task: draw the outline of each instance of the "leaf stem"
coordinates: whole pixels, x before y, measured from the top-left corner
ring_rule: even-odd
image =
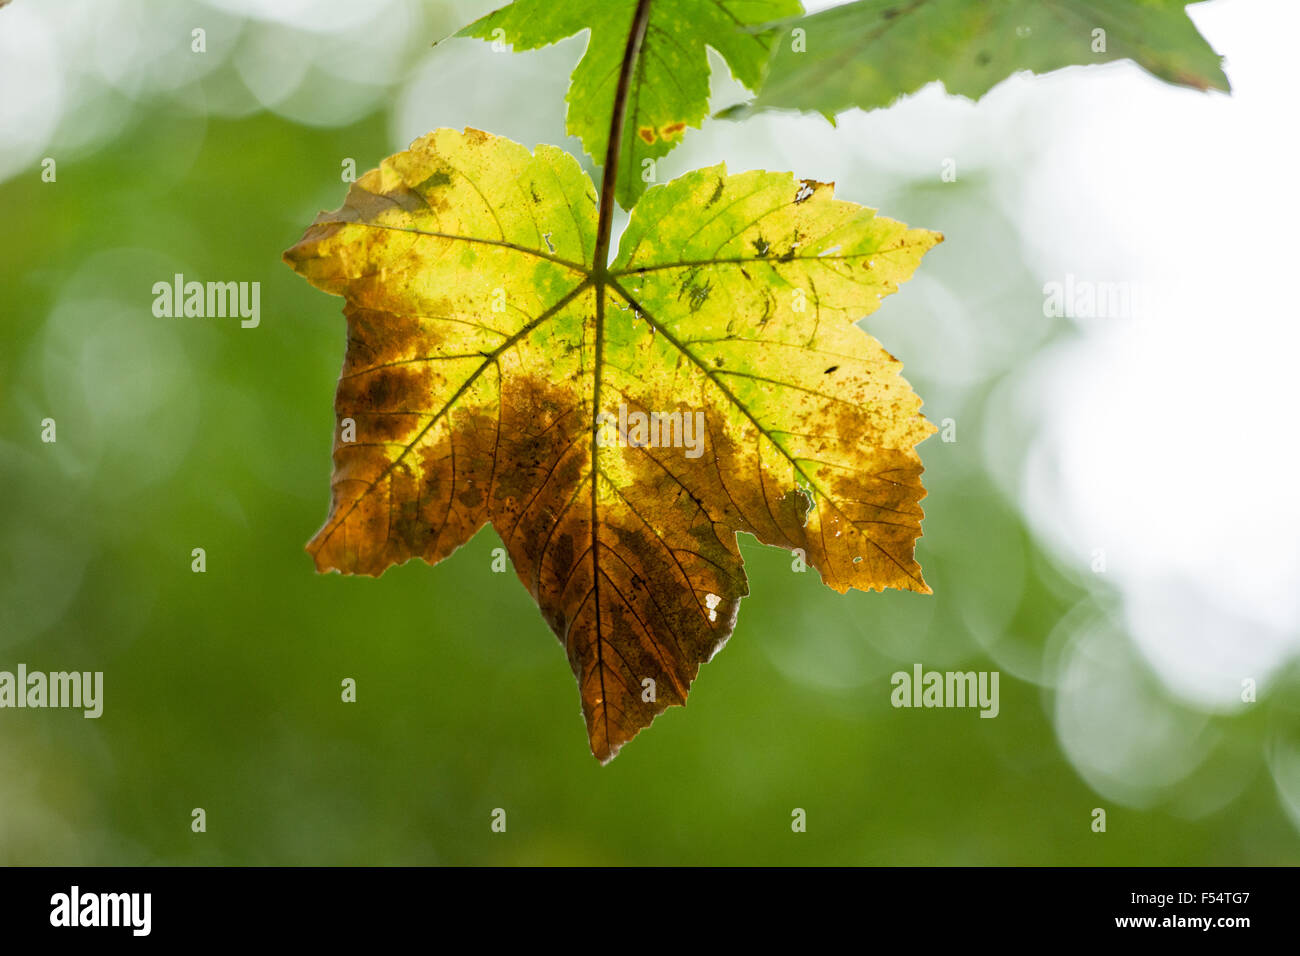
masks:
[[[614,100],[603,172],[598,214],[597,236],[593,262],[593,274],[600,280],[605,275],[607,268],[618,165],[625,125],[627,101],[633,69],[638,58],[648,23],[651,0],[638,0],[624,53]]]

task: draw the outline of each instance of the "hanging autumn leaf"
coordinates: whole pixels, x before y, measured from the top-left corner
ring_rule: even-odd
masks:
[[[736,534],[747,531],[766,544],[797,549],[832,588],[928,590],[912,554],[922,518],[918,443],[933,431],[893,357],[854,324],[906,280],[941,235],[908,227],[832,197],[833,187],[780,173],[702,169],[648,191],[633,212],[615,261],[609,266],[595,188],[574,158],[555,147],[527,148],[480,131],[434,131],[355,182],[341,210],[322,214],[284,258],[314,286],[346,298],[348,349],[336,396],[336,417],[355,421],[355,440],[336,439],[331,514],[309,546],[319,570],[376,575],[415,556],[436,564],[490,522],[563,647],[578,680],[592,751],[603,762],[670,705],[683,704],[698,669],[730,636],[747,586]]]

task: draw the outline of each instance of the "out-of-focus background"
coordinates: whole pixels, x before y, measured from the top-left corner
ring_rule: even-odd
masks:
[[[104,671],[104,714],[0,709],[0,862],[13,864],[710,863],[1280,864],[1300,862],[1300,456],[1295,221],[1293,50],[1300,10],[1291,0],[1213,0],[1190,11],[1227,66],[1233,97],[1166,87],[1128,62],[1007,81],[977,105],[931,87],[888,110],[839,118],[767,114],[743,123],[709,122],[659,166],[671,175],[718,161],[837,182],[837,194],[948,238],[864,325],[901,359],[932,420],[951,426],[921,446],[929,494],[918,555],[935,595],[834,593],[780,552],[744,540],[751,590],[730,643],[700,674],[687,709],[672,709],[603,769],[589,755],[574,681],[558,643],[513,575],[491,572],[492,530],[434,569],[416,561],[373,580],[316,575],[302,546],[326,516],[334,390],[345,344],[341,302],[313,290],[279,261],[317,212],[342,203],[346,160],[362,172],[432,128],[475,126],[526,143],[581,147],[563,132],[564,94],[585,35],[527,55],[444,37],[492,7],[490,0],[15,0],[0,20],[0,669]],[[890,675],[920,662],[928,669],[1000,671],[1000,712],[892,709]],[[154,317],[151,287],[179,272],[188,279],[261,282],[261,321]],[[1130,292],[1130,307],[1099,315],[1045,315],[1051,282]],[[715,61],[715,110],[744,98],[720,61]],[[358,702],[341,702],[342,679],[357,680]],[[807,833],[791,832],[792,809],[807,811]],[[494,808],[507,810],[507,833],[490,830]],[[193,574],[191,549],[202,547],[208,570]],[[57,422],[57,442],[41,441],[44,418]],[[191,832],[192,809],[202,807],[208,830]],[[1093,832],[1094,807],[1106,810],[1106,833]]]

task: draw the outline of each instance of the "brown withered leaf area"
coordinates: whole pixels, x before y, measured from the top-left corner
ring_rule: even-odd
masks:
[[[308,545],[320,571],[374,575],[416,556],[436,565],[489,523],[499,535],[520,578],[563,646],[578,681],[592,752],[603,762],[669,706],[683,704],[699,669],[731,635],[747,585],[736,534],[747,531],[765,544],[797,549],[835,590],[899,588],[929,593],[913,555],[924,493],[916,445],[933,431],[894,357],[854,324],[912,274],[924,253],[942,238],[833,198],[833,187],[780,173],[703,169],[647,191],[635,208],[613,264],[596,263],[597,191],[573,157],[552,147],[527,148],[475,130],[438,130],[355,182],[341,210],[322,214],[284,259],[315,286],[344,298],[349,344],[337,391],[332,504],[326,523]],[[657,433],[637,431],[638,413],[659,416]],[[347,418],[355,423],[355,441],[343,440]]]

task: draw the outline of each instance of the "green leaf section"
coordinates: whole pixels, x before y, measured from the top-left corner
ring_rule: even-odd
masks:
[[[1068,66],[1131,59],[1155,76],[1170,83],[1200,89],[1230,90],[1220,59],[1192,23],[1183,0],[861,0],[782,24],[762,86],[754,102],[723,113],[734,119],[758,109],[778,108],[820,112],[829,118],[849,108],[882,108],[938,79],[950,93],[976,99],[1016,72],[1048,73]]]
[[[654,163],[678,145],[688,127],[699,128],[708,113],[709,69],[706,47],[713,47],[727,62],[735,78],[751,90],[756,89],[770,52],[773,33],[757,29],[762,24],[797,15],[803,10],[798,0],[651,0],[648,25],[631,77],[622,145],[619,152],[616,200],[627,210],[657,178]],[[517,50],[534,50],[589,29],[589,45],[572,76],[566,121],[568,133],[577,136],[596,163],[604,163],[619,76],[637,5],[636,0],[519,0],[471,24],[456,35],[508,42]]]

